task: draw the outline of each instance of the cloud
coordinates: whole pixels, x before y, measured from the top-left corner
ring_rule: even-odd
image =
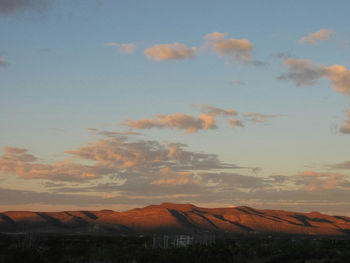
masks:
[[[320,29],[319,31],[312,33],[305,37],[302,37],[299,41],[300,43],[307,44],[313,44],[317,43],[321,41],[326,41],[331,39],[332,35],[332,31],[328,29]]]
[[[213,32],[214,33],[206,34],[204,38],[208,41],[216,41],[221,40],[227,37],[227,33]]]
[[[175,113],[170,115],[157,115],[153,118],[136,120],[130,119],[120,124],[131,128],[138,129],[165,128],[184,130],[188,133],[194,133],[200,130],[210,130],[218,128],[216,122],[218,116],[224,117],[228,117],[237,116],[238,112],[232,109],[223,109],[209,105],[203,104],[192,104],[191,107],[198,109],[202,113],[198,117],[188,114],[179,113]],[[241,124],[237,119],[236,124],[238,126],[242,126]]]
[[[189,184],[197,184],[201,182],[197,179],[195,179],[193,173],[185,171],[186,172],[174,172],[172,171],[168,168],[164,168],[160,170],[161,178],[160,178],[149,183],[154,185],[169,186],[173,186]]]
[[[244,127],[243,123],[239,120],[235,118],[227,120],[228,124],[233,128],[240,127]]]
[[[344,122],[342,126],[340,128],[340,132],[346,134],[350,134],[350,107],[346,112],[347,118]]]
[[[331,66],[322,68],[323,76],[331,82],[333,86],[333,89],[344,95],[350,96],[350,70],[341,65],[336,65],[336,64]]]
[[[141,129],[164,128],[184,130],[187,133],[194,133],[203,130],[211,130],[217,128],[217,117],[227,118],[227,123],[233,128],[240,127],[244,127],[243,122],[237,118],[238,114],[238,111],[231,109],[223,109],[205,104],[191,104],[192,107],[198,110],[202,113],[197,117],[189,114],[177,113],[169,115],[156,115],[156,117],[147,119],[147,118],[137,120],[129,119],[122,123],[121,125],[136,129]],[[245,121],[264,124],[268,123],[269,119],[284,116],[280,114],[274,114],[252,113],[248,112],[243,114]]]
[[[271,58],[280,59],[285,59],[293,57],[293,55],[291,51],[281,51],[283,52],[278,52],[270,55]]]
[[[236,39],[232,38],[226,39],[227,35],[226,33],[215,32],[210,34],[205,35],[206,42],[202,48],[202,50],[208,50],[212,49],[216,51],[220,57],[224,57],[228,56],[238,61],[243,62],[247,62],[251,61],[253,45],[250,41],[244,38],[240,39]]]
[[[221,163],[216,155],[210,154],[198,153],[185,150],[186,145],[174,143],[162,143],[155,141],[131,141],[122,137],[120,138],[110,138],[97,141],[81,147],[75,150],[69,150],[65,152],[80,159],[93,161],[97,162],[97,167],[107,167],[122,172],[129,170],[145,173],[152,173],[160,171],[163,168],[168,168],[177,171],[187,171],[207,169],[232,169],[237,168],[236,165]]]
[[[196,54],[196,47],[188,48],[183,44],[179,43],[173,43],[171,44],[159,44],[145,50],[144,53],[147,57],[149,59],[159,61],[172,60],[193,59],[195,58]]]
[[[126,138],[130,136],[141,135],[143,134],[141,133],[129,130],[123,131],[108,131],[102,130],[104,131],[99,131],[98,129],[94,128],[87,128],[88,131],[92,134],[97,135],[101,135],[105,137],[114,138],[116,137],[121,138],[121,137]]]
[[[331,168],[334,169],[350,169],[350,161],[345,161],[345,162],[333,164],[328,166]]]
[[[10,65],[5,59],[1,58],[0,59],[0,67],[8,67]]]
[[[238,115],[238,112],[236,110],[230,109],[225,110],[220,108],[205,104],[191,104],[191,107],[197,108],[202,112],[205,114],[212,116],[215,116],[220,115],[225,117],[236,116]]]
[[[296,183],[302,185],[303,185],[303,189],[310,191],[320,190],[327,189],[334,189],[340,186],[343,181],[344,177],[344,175],[336,173],[323,173],[311,171],[305,171],[296,176]]]
[[[0,156],[0,171],[6,174],[13,174],[17,175],[21,178],[28,179],[43,179],[63,181],[69,181],[91,179],[95,179],[99,177],[103,174],[108,174],[108,169],[74,163],[68,160],[57,162],[53,164],[47,164],[37,163],[37,157],[28,153],[28,150],[21,148],[4,147],[3,150],[4,154]]]
[[[41,11],[45,10],[50,6],[52,1],[48,0],[0,0],[0,14],[9,15],[18,12],[30,10],[37,11]]]
[[[122,44],[114,42],[110,42],[106,44],[106,46],[113,47],[115,47],[119,53],[128,54],[133,54],[136,47],[137,46],[133,43],[126,43]]]
[[[55,205],[59,204],[80,206],[101,205],[107,208],[115,204],[131,205],[137,206],[168,201],[184,203],[188,202],[213,206],[218,203],[225,204],[248,205],[279,208],[293,204],[298,203],[298,209],[307,209],[312,204],[320,210],[347,207],[350,203],[348,192],[350,188],[349,177],[343,174],[326,172],[304,171],[292,176],[274,175],[267,177],[246,175],[232,171],[244,168],[232,164],[222,163],[216,155],[189,151],[184,144],[150,141],[135,141],[126,138],[110,137],[100,140],[66,152],[75,158],[86,163],[95,163],[91,167],[105,171],[113,171],[115,175],[109,175],[107,181],[100,176],[108,174],[103,172],[94,180],[87,181],[83,184],[68,180],[64,182],[55,183],[45,182],[46,192],[25,191],[10,189],[0,188],[0,205],[32,204],[37,203]],[[41,178],[62,181],[59,177],[49,177],[53,174],[48,168],[49,174],[44,176],[33,176],[32,169],[44,164],[37,163],[37,158],[29,153],[26,149],[7,147],[3,149],[4,154],[0,158],[0,170],[4,173],[16,174],[21,177],[34,179]],[[87,169],[76,165],[76,170],[81,172]],[[254,168],[245,167],[249,172]],[[56,167],[55,163],[47,166]],[[26,165],[33,165],[30,170]]]
[[[200,114],[197,118],[192,115],[180,113],[176,113],[169,115],[156,115],[156,118],[135,120],[130,119],[121,124],[131,128],[140,129],[163,128],[177,129],[184,130],[188,133],[194,133],[200,130],[208,130],[217,128],[215,116],[207,114]]]
[[[323,78],[328,80],[332,83],[332,88],[338,92],[345,95],[350,96],[350,70],[341,65],[336,65],[327,66],[316,64],[309,60],[292,58],[288,58],[284,60],[285,67],[286,65],[290,71],[278,77],[278,79],[283,80],[289,80],[295,82],[297,86],[311,85],[315,85],[319,79]]]
[[[232,83],[236,86],[244,86],[245,84],[246,83],[242,81],[235,77],[232,79]]]
[[[218,190],[225,191],[229,191],[235,189],[243,188],[248,189],[252,189],[261,187],[265,185],[264,179],[259,177],[244,175],[236,173],[227,173],[223,172],[217,173],[203,172],[198,174],[202,181],[209,185],[211,185]]]
[[[268,123],[269,119],[279,117],[283,115],[277,114],[268,114],[256,113],[248,112],[243,114],[246,120],[250,122],[259,123],[264,123],[262,124]]]
[[[221,162],[216,155],[212,154],[200,153],[193,152],[185,149],[187,145],[167,142],[162,143],[155,141],[135,141],[122,135],[115,135],[111,137],[108,135],[104,135],[106,139],[99,140],[73,150],[67,150],[66,153],[74,157],[74,161],[70,159],[56,162],[51,164],[39,163],[37,157],[29,153],[27,149],[21,148],[3,147],[3,155],[0,155],[0,171],[6,174],[16,175],[21,178],[26,179],[45,179],[55,181],[81,181],[95,179],[100,179],[104,176],[111,176],[117,178],[138,177],[145,176],[151,178],[160,174],[164,174],[164,169],[168,169],[172,175],[176,174],[180,176],[185,177],[194,171],[207,170],[238,169],[236,165]],[[83,164],[77,161],[83,161]]]
[[[316,85],[318,78],[319,80],[322,76],[322,66],[313,63],[309,60],[292,58],[287,58],[285,59],[284,60],[284,65],[288,67],[289,68],[289,72],[284,74],[279,77],[280,80],[290,80],[295,82],[297,86],[310,85]]]

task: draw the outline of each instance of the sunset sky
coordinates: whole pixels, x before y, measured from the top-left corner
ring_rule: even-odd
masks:
[[[15,210],[53,211],[86,209],[93,210],[107,209],[120,210],[165,202],[188,203],[206,207],[220,207],[245,205],[260,208],[350,215],[350,1],[297,0],[293,1],[271,0],[267,1],[157,0],[0,0],[0,211]]]

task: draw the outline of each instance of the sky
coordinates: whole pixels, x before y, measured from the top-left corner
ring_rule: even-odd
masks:
[[[279,1],[148,0],[0,0],[0,164],[0,211],[17,210],[46,211],[112,209],[118,211],[166,202],[189,203],[205,207],[228,207],[244,205],[264,209],[280,209],[304,212],[318,211],[330,214],[350,215],[350,23],[348,17],[349,1]]]

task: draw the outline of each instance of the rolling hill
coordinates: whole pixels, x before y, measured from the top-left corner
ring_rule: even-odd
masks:
[[[160,205],[152,205],[123,212],[118,212],[110,210],[92,211],[37,212],[23,211],[12,211],[0,213],[0,232],[13,233],[23,232],[82,233],[124,234],[145,233],[221,233],[244,234],[268,234],[272,233],[296,235],[317,235],[350,236],[350,217],[342,216],[330,216],[316,212],[306,213],[291,212],[279,210],[259,210],[244,206],[229,208],[203,208],[188,204],[164,203]]]

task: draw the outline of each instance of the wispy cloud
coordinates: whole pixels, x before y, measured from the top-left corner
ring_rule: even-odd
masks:
[[[250,122],[258,123],[262,123],[263,124],[268,123],[268,122],[270,119],[283,116],[284,115],[278,114],[270,114],[256,113],[248,112],[243,114],[246,120]]]
[[[332,35],[332,31],[328,29],[320,29],[319,31],[311,33],[307,36],[303,37],[299,40],[300,43],[307,44],[315,44],[322,41],[326,41],[331,39]]]
[[[244,38],[240,39],[236,39],[232,38],[227,39],[227,33],[213,32],[213,33],[205,35],[206,42],[202,48],[202,50],[214,49],[217,52],[219,56],[224,57],[230,57],[238,61],[243,62],[247,62],[251,61],[253,45],[250,41]]]
[[[171,44],[162,44],[154,45],[153,47],[147,48],[144,52],[148,59],[159,61],[174,60],[194,59],[196,55],[196,49],[195,47],[189,48],[186,47],[186,45],[179,43],[173,43]]]
[[[296,176],[296,183],[303,186],[303,189],[310,191],[320,190],[327,189],[334,189],[338,187],[341,187],[341,185],[344,181],[344,175],[336,173],[327,173],[323,172],[323,173],[311,171],[305,171]]]
[[[234,86],[244,86],[245,84],[246,83],[242,81],[235,77],[232,79],[232,84],[233,82]]]
[[[28,153],[28,150],[20,148],[4,147],[3,150],[4,154],[0,156],[0,171],[6,174],[14,174],[25,179],[43,179],[63,181],[71,181],[78,180],[95,179],[104,174],[108,174],[110,171],[101,167],[84,165],[72,162],[68,160],[57,162],[53,164],[45,164],[36,162],[38,157]]]
[[[244,127],[243,123],[239,120],[237,118],[233,118],[228,120],[227,119],[228,124],[234,129],[237,127]]]
[[[309,60],[303,59],[292,58],[288,58],[284,60],[285,67],[286,65],[290,71],[278,77],[278,79],[283,80],[290,80],[296,83],[297,86],[313,85],[317,84],[317,81],[322,78],[326,79],[330,81],[333,89],[340,93],[345,95],[350,96],[350,70],[341,65],[337,65],[325,66],[320,64],[316,64]]]
[[[110,42],[105,44],[107,45],[105,46],[111,47],[115,47],[118,52],[124,54],[130,54],[134,53],[135,47],[136,49],[136,44],[132,43],[122,43]]]
[[[154,179],[154,175],[160,174],[165,168],[183,176],[187,173],[199,170],[210,170],[235,169],[238,167],[233,164],[222,163],[215,154],[196,153],[185,149],[187,145],[167,142],[162,143],[155,141],[134,141],[124,136],[113,135],[113,137],[103,134],[105,138],[73,150],[67,150],[66,153],[74,157],[74,160],[66,160],[53,163],[39,163],[37,157],[29,153],[27,149],[8,147],[3,147],[3,153],[0,157],[0,171],[6,174],[12,174],[24,179],[45,179],[55,181],[79,181],[95,179],[99,179],[105,176],[127,176],[130,174],[149,177]],[[85,164],[79,163],[80,159]]]
[[[130,119],[125,122],[120,124],[127,126],[131,128],[139,129],[166,128],[184,130],[188,133],[194,133],[200,130],[208,130],[217,128],[216,124],[216,120],[214,116],[206,114],[202,114],[197,117],[189,114],[177,113],[169,115],[157,115],[153,118],[147,119],[134,120]]]
[[[0,67],[8,67],[10,65],[5,59],[1,58],[0,59]]]
[[[195,133],[201,130],[212,130],[218,128],[217,122],[219,117],[226,119],[228,124],[233,128],[240,127],[244,127],[243,121],[238,118],[239,112],[233,109],[224,109],[205,104],[191,104],[192,107],[200,111],[202,113],[197,117],[191,114],[177,113],[171,114],[169,115],[159,114],[152,118],[145,118],[137,120],[129,119],[121,123],[122,126],[126,126],[135,129],[142,129],[163,128],[183,130],[187,133]],[[248,113],[243,113],[244,121],[264,124],[268,123],[269,119],[280,117],[285,115],[278,114]]]
[[[0,3],[0,14],[9,15],[18,12],[30,10],[37,11],[41,11],[45,10],[52,4],[52,0],[1,0]]]
[[[333,169],[350,169],[350,161],[344,161],[346,162],[337,163],[329,165],[327,166]]]
[[[197,132],[201,130],[212,130],[217,128],[217,116],[226,117],[238,116],[238,111],[231,109],[223,109],[209,105],[203,104],[192,104],[191,107],[198,109],[202,113],[197,117],[190,114],[176,113],[168,115],[157,115],[153,118],[136,120],[130,119],[120,124],[131,128],[138,129],[166,128],[173,129],[185,130],[186,133],[193,133]],[[235,124],[235,126],[242,126],[238,120]],[[229,125],[233,126],[233,122]]]
[[[346,111],[346,115],[347,119],[344,122],[340,128],[340,131],[341,133],[350,134],[350,108]]]
[[[213,116],[221,115],[222,116],[228,117],[233,116],[237,116],[238,114],[239,113],[235,110],[231,109],[223,109],[206,104],[191,104],[191,107],[199,109],[202,113],[207,114]]]

